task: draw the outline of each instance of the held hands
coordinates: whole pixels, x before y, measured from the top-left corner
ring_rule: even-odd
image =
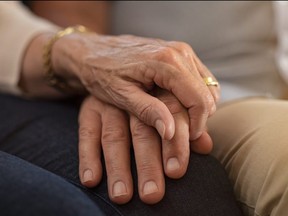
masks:
[[[175,130],[175,123],[173,117],[164,103],[160,100],[148,93],[157,86],[168,91],[173,94],[188,111],[190,140],[194,140],[200,137],[205,127],[208,116],[214,112],[216,108],[215,104],[219,97],[219,88],[214,86],[210,88],[206,86],[202,78],[209,77],[213,77],[209,70],[202,64],[189,45],[182,42],[169,42],[157,39],[153,39],[131,36],[103,36],[92,33],[87,34],[74,34],[68,35],[58,40],[54,45],[52,52],[52,60],[54,71],[72,83],[78,79],[91,94],[104,102],[114,105],[133,114],[133,115],[146,124],[156,128],[162,139],[170,140],[174,136]]]
[[[75,86],[81,84],[92,94],[83,102],[79,118],[79,156],[80,160],[79,171],[81,182],[88,187],[96,186],[102,178],[101,152],[103,150],[107,173],[109,195],[111,200],[120,204],[128,202],[131,198],[133,193],[132,178],[130,168],[130,148],[133,144],[138,176],[138,189],[141,201],[152,204],[161,200],[165,192],[164,174],[171,178],[180,178],[185,174],[188,164],[191,149],[199,153],[209,153],[212,147],[212,142],[205,129],[207,119],[215,110],[219,95],[219,87],[208,85],[203,81],[208,77],[215,78],[206,67],[202,64],[189,45],[181,42],[169,42],[161,40],[129,36],[102,36],[92,33],[90,34],[71,34],[60,39],[54,45],[52,52],[52,63],[56,73]],[[133,138],[130,144],[130,134]],[[123,110],[127,111],[128,115]]]
[[[108,190],[110,199],[116,203],[121,204],[128,202],[131,198],[133,194],[133,189],[132,178],[130,168],[130,147],[133,145],[137,169],[138,181],[138,190],[141,200],[146,203],[151,204],[157,203],[163,198],[165,191],[165,184],[164,175],[176,179],[181,177],[185,174],[188,164],[190,153],[190,143],[192,151],[200,153],[209,153],[212,147],[212,142],[208,134],[205,132],[196,140],[189,142],[189,119],[187,111],[176,98],[170,93],[164,90],[158,90],[155,95],[167,106],[173,117],[175,124],[175,136],[170,140],[165,140],[160,138],[156,130],[152,127],[147,125],[132,114],[128,115],[123,111],[113,106],[99,100],[92,96],[87,97],[82,106],[79,117],[79,174],[82,184],[88,187],[96,186],[100,182],[102,175],[101,151],[103,151],[106,167],[108,183]],[[132,143],[130,143],[130,134],[132,137]]]
[[[125,203],[129,201],[132,195],[132,179],[130,171],[129,149],[133,144],[138,174],[138,186],[140,197],[145,203],[155,203],[161,200],[165,191],[164,175],[173,178],[179,178],[185,174],[187,168],[190,149],[199,153],[207,153],[211,150],[212,142],[205,129],[207,119],[215,110],[220,90],[218,86],[209,86],[210,81],[205,78],[213,76],[197,57],[190,46],[181,42],[169,42],[161,40],[129,36],[103,36],[92,33],[86,34],[72,34],[61,37],[52,46],[51,64],[53,71],[78,91],[85,89],[92,94],[83,103],[79,119],[80,128],[79,133],[80,178],[83,184],[89,187],[97,185],[101,179],[102,171],[100,156],[103,150],[108,176],[109,197],[116,203]],[[20,87],[32,97],[44,97],[53,98],[63,96],[54,89],[46,85],[43,78],[42,51],[41,47],[51,39],[51,33],[39,35],[31,42],[24,56],[20,82]],[[132,143],[129,142],[132,135]]]

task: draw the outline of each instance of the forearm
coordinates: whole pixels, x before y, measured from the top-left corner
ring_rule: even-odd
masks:
[[[83,24],[93,31],[102,33],[107,32],[108,26],[108,10],[109,4],[105,2],[76,1],[72,2],[58,1],[55,2],[51,1],[32,1],[30,7],[35,14],[51,21],[58,25],[63,27],[72,26],[76,24]],[[29,45],[24,56],[22,66],[20,83],[19,84],[22,90],[26,92],[28,96],[33,97],[52,98],[65,96],[74,94],[75,92],[79,93],[83,93],[83,88],[81,88],[81,84],[77,78],[69,71],[61,71],[57,70],[53,72],[58,76],[63,77],[68,84],[74,88],[71,89],[76,91],[74,92],[65,92],[69,94],[63,94],[47,85],[47,80],[45,80],[45,73],[47,72],[43,66],[44,61],[43,57],[43,48],[53,36],[51,32],[46,34],[42,34],[33,39]],[[51,58],[52,64],[52,69],[54,69],[53,62],[64,61],[68,64],[73,64],[70,62],[66,62],[62,56],[59,57],[54,50],[57,49],[57,41],[51,46],[52,54]],[[69,52],[71,53],[71,48]]]

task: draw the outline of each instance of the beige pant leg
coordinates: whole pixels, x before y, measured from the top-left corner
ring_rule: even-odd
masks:
[[[221,161],[228,173],[229,177],[232,181],[237,199],[241,202],[245,215],[269,216],[288,216],[288,102],[286,101],[263,99],[249,99],[220,106],[215,115],[210,118],[208,125],[209,131],[214,142],[214,148],[212,154]]]

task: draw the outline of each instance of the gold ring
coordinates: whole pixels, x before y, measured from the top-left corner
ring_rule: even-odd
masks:
[[[206,85],[207,86],[217,86],[220,84],[216,81],[214,81],[212,77],[206,77],[204,78],[203,78]]]

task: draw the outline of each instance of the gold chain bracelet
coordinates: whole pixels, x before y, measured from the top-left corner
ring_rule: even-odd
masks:
[[[64,78],[54,73],[52,65],[52,48],[55,42],[59,39],[66,35],[68,35],[74,33],[85,33],[90,31],[85,27],[81,25],[77,25],[79,26],[68,27],[64,29],[57,32],[49,41],[44,47],[43,53],[44,67],[44,77],[47,82],[48,85],[62,92],[67,93],[69,92],[72,93],[74,89],[68,84]]]

